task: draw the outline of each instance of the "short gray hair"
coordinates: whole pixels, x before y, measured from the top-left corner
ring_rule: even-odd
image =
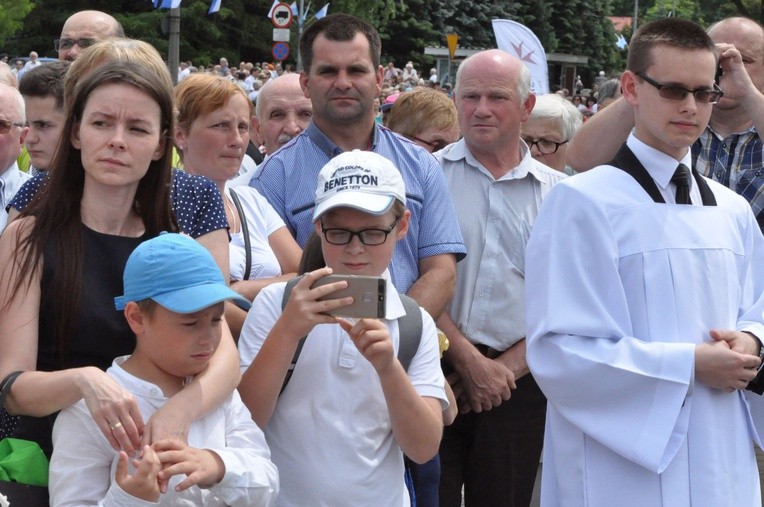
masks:
[[[620,89],[620,80],[616,78],[611,78],[602,84],[599,89],[597,97],[597,101],[598,105],[601,105],[605,99],[611,98],[615,99],[617,94]]]
[[[559,121],[561,129],[561,133],[565,141],[569,141],[583,124],[583,115],[570,101],[557,94],[536,95],[536,103],[530,115],[529,119],[555,119]]]

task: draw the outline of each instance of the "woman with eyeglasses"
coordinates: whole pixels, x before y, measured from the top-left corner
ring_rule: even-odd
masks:
[[[459,140],[460,134],[455,105],[447,95],[429,88],[416,88],[415,90],[401,94],[395,102],[389,114],[387,127],[395,132],[404,136],[432,153],[439,151],[448,145]]]
[[[528,120],[522,124],[522,132],[521,136],[529,148],[533,158],[556,170],[571,175],[576,173],[566,164],[566,155],[568,143],[583,123],[583,118],[581,113],[574,104],[557,94],[537,95],[535,105]]]

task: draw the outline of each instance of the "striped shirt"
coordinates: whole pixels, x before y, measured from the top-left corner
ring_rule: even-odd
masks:
[[[764,231],[764,173],[763,162],[764,146],[756,130],[752,127],[746,131],[732,134],[725,138],[716,133],[709,125],[692,147],[693,165],[702,174],[726,186],[745,198],[750,204],[760,226]]]
[[[391,277],[396,288],[401,293],[406,293],[419,277],[418,263],[420,259],[441,254],[455,254],[458,260],[465,256],[466,251],[442,170],[434,158],[427,151],[387,129],[375,124],[372,135],[371,150],[389,159],[401,171],[406,188],[407,207],[411,213],[409,230],[404,239],[397,242],[390,268]],[[302,133],[268,158],[250,183],[267,199],[282,218],[299,244],[303,247],[314,228],[312,221],[317,178],[322,167],[332,158],[342,152],[312,121]]]

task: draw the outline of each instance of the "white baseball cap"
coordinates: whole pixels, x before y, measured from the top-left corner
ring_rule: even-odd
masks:
[[[406,203],[405,186],[400,172],[389,159],[370,151],[353,150],[339,155],[330,160],[321,170],[318,177],[313,218],[314,222],[329,210],[338,207],[350,207],[374,215],[382,215],[390,208],[395,200]]]

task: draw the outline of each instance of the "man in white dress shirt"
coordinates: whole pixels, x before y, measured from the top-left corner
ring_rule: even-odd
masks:
[[[728,44],[718,50],[701,28],[690,21],[670,18],[643,25],[630,42],[627,69],[621,77],[622,94],[633,110],[636,128],[612,162],[558,184],[544,201],[526,251],[527,358],[530,369],[549,400],[542,475],[541,506],[761,506],[761,502],[753,442],[760,446],[764,413],[760,391],[761,339],[764,335],[764,240],[748,203],[728,188],[692,172],[690,147],[707,126],[713,105],[722,95],[713,78],[719,65],[727,75],[745,76],[740,52]]]
[[[16,161],[21,152],[27,132],[24,101],[18,90],[10,85],[0,82],[0,233],[5,228],[8,214],[4,209],[10,202],[17,191],[30,176],[20,171]]]
[[[436,154],[443,167],[456,213],[469,255],[457,265],[457,280],[454,298],[437,323],[451,342],[445,354],[445,367],[461,412],[452,425],[446,428],[440,450],[441,461],[440,502],[441,507],[460,507],[462,484],[466,506],[527,506],[530,501],[542,446],[546,400],[528,370],[525,359],[524,280],[524,247],[542,201],[553,185],[566,176],[533,159],[527,146],[520,138],[521,124],[528,119],[536,99],[530,91],[530,72],[519,60],[497,49],[478,53],[462,62],[457,74],[455,95],[459,124],[464,138]]]

